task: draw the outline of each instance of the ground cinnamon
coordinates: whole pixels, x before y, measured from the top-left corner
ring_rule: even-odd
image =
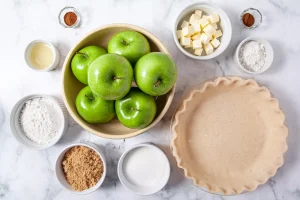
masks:
[[[253,15],[249,13],[245,13],[243,16],[243,22],[245,26],[250,27],[254,24],[255,20]]]
[[[75,24],[77,20],[77,16],[76,13],[72,12],[67,12],[64,16],[64,21],[66,25],[71,26]]]

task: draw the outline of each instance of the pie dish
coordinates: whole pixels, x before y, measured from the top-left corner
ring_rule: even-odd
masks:
[[[203,187],[209,192],[227,195],[232,195],[256,189],[258,185],[264,183],[275,174],[277,170],[283,163],[283,155],[287,148],[286,138],[288,134],[288,130],[284,123],[285,116],[279,105],[278,101],[274,98],[266,87],[260,86],[254,79],[243,79],[239,77],[219,77],[214,80],[203,83],[200,88],[192,90],[179,106],[174,115],[172,127],[173,137],[171,142],[172,152],[177,162],[178,167],[182,168],[186,177],[192,179],[196,186]]]

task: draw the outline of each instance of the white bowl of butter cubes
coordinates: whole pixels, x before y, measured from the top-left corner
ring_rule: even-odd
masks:
[[[220,8],[212,4],[204,3],[197,3],[189,6],[182,11],[177,18],[176,21],[173,34],[174,40],[177,46],[182,53],[191,58],[201,60],[207,60],[215,57],[221,54],[227,47],[231,40],[232,30],[231,23],[226,13]]]

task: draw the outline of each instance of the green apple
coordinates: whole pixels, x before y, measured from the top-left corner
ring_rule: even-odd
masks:
[[[72,59],[71,64],[71,66],[73,73],[78,80],[84,84],[88,84],[87,76],[88,72],[88,68],[91,63],[97,58],[102,55],[107,53],[106,50],[97,46],[88,46],[78,51]]]
[[[89,86],[85,86],[79,93],[76,98],[76,107],[79,114],[84,120],[90,123],[104,123],[110,121],[115,115],[114,101],[110,101],[104,100],[99,97],[95,96],[92,92]]]
[[[144,56],[138,60],[134,69],[134,78],[137,85],[142,91],[150,95],[154,96],[158,96],[166,94],[173,86],[175,84],[177,77],[177,68],[175,64],[169,55],[159,52],[153,52]]]
[[[131,64],[135,64],[138,60],[140,58],[144,55],[150,52],[150,46],[148,41],[141,33],[134,31],[122,31],[113,36],[108,45],[108,53],[113,53],[124,56]]]
[[[133,70],[131,65],[128,60],[122,56],[115,54],[107,54],[102,56],[101,56],[94,61],[90,66],[88,72],[88,84],[94,94],[99,96],[103,99],[108,100],[113,100],[120,99],[126,95],[129,91],[131,87],[133,76]]]
[[[125,126],[129,128],[140,129],[145,127],[149,125],[153,120],[156,114],[156,105],[155,101],[152,96],[149,95],[144,93],[137,88],[132,88],[128,94],[120,100],[116,100],[115,104],[115,108],[117,116],[120,122]]]

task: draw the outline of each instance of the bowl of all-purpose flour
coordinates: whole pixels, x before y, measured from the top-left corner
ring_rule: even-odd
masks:
[[[248,73],[253,74],[259,74],[264,72],[268,69],[269,69],[273,61],[273,56],[274,58],[272,47],[269,42],[264,39],[260,38],[250,37],[242,41],[238,46],[235,53],[235,60],[238,64],[239,68]]]
[[[67,128],[67,113],[65,108],[63,104],[59,102],[56,98],[46,95],[36,94],[38,95],[30,95],[23,98],[16,103],[11,112],[10,120],[10,124],[12,132],[16,139],[22,144],[29,148],[38,150],[45,149],[56,144],[63,135]]]

